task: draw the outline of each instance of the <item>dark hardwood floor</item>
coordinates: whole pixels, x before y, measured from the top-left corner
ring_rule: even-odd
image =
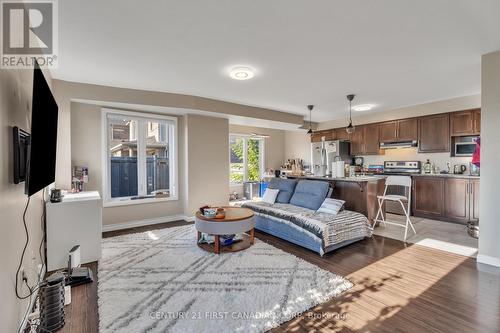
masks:
[[[264,241],[334,273],[344,276],[354,283],[354,287],[339,297],[312,309],[302,315],[272,330],[272,332],[500,332],[500,270],[477,264],[473,259],[417,245],[408,244],[392,239],[376,236],[351,245],[328,254],[322,258],[317,254],[264,233],[256,232],[256,237]],[[60,332],[98,332],[97,273],[97,263],[90,263],[95,277],[94,283],[72,288],[72,302],[66,309],[66,325]],[[186,222],[172,222],[160,225],[103,233],[104,238],[118,235],[186,224]]]

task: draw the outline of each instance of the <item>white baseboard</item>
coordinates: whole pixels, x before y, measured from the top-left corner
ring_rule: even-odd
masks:
[[[195,220],[195,216],[185,216],[184,220],[188,222],[194,222]]]
[[[157,224],[168,222],[178,221],[180,220],[189,221],[187,216],[179,214],[180,215],[175,215],[159,217],[155,218],[141,220],[129,221],[121,223],[117,223],[105,225],[102,226],[102,232],[113,231],[131,228]]]
[[[500,259],[495,257],[479,254],[477,256],[477,262],[480,263],[498,267],[500,267]]]

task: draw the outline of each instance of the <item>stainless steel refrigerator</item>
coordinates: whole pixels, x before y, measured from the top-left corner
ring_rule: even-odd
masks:
[[[311,143],[311,151],[312,171],[316,174],[315,170],[319,170],[323,167],[326,171],[326,175],[331,175],[332,171],[332,163],[336,160],[336,157],[343,161],[348,165],[352,163],[352,157],[350,154],[350,143],[345,141],[335,140],[337,141],[331,141],[315,142]]]

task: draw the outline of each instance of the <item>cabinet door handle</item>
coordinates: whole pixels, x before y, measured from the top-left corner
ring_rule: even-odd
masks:
[[[466,193],[469,194],[469,183],[466,183]]]

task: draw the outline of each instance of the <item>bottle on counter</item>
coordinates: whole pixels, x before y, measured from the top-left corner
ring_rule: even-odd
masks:
[[[432,171],[432,164],[431,164],[429,159],[426,159],[428,160],[424,163],[423,168],[423,172],[426,174],[430,174]]]

